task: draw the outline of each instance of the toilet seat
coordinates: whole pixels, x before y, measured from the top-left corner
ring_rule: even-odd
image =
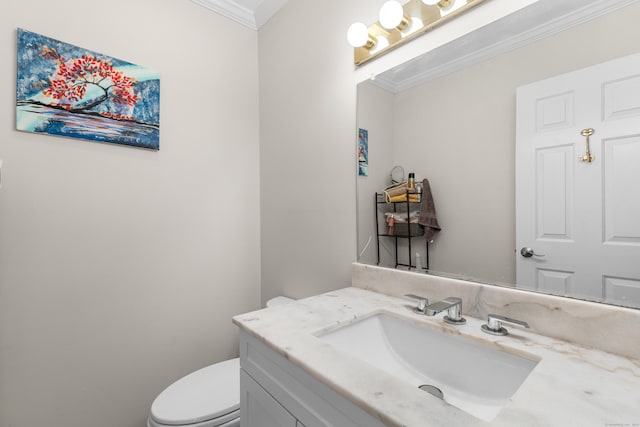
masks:
[[[194,372],[178,380],[168,387],[154,400],[147,421],[147,427],[240,427],[240,366],[239,359],[235,358],[211,365]],[[266,307],[271,307],[286,304],[295,300],[280,296],[271,299],[266,302]]]
[[[211,365],[194,372],[178,380],[165,389],[153,402],[148,422],[149,427],[183,426],[196,427],[233,427],[240,416],[239,358],[235,358]]]
[[[159,424],[150,417],[148,418],[147,423],[147,427],[240,427],[240,412],[239,410],[232,414],[236,417],[227,422],[219,420],[221,419],[216,419],[202,422],[194,424],[174,425]]]

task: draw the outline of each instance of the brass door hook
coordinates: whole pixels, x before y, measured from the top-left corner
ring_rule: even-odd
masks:
[[[592,128],[586,128],[581,131],[581,135],[585,137],[586,137],[586,153],[583,155],[579,156],[579,160],[583,162],[590,163],[594,161],[595,157],[592,153],[591,155],[590,146],[590,142],[589,137],[595,133],[595,130]]]

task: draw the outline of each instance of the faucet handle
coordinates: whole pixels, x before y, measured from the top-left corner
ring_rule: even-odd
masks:
[[[444,316],[443,320],[447,323],[455,325],[462,325],[466,324],[466,319],[462,315],[462,299],[457,297],[448,297],[442,301],[450,305],[447,309],[447,315]]]
[[[481,327],[482,331],[489,334],[503,336],[508,334],[508,330],[501,325],[504,323],[509,324],[509,325],[522,327],[529,328],[528,322],[526,322],[496,314],[489,314],[488,317],[487,324],[483,324]]]
[[[418,313],[421,314],[425,314],[426,307],[429,303],[429,299],[425,297],[412,294],[405,294],[406,297],[409,297],[418,300],[417,306],[416,306],[414,310]]]
[[[445,315],[443,320],[447,323],[457,325],[462,325],[466,323],[466,319],[462,317],[462,299],[457,297],[449,297],[427,306],[425,310],[424,314],[428,316],[434,316],[447,309],[447,315]]]

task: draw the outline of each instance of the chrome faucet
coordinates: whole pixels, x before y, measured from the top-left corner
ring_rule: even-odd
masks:
[[[434,316],[447,309],[447,315],[443,316],[446,323],[457,325],[461,325],[466,323],[466,319],[462,317],[462,299],[457,297],[447,297],[445,299],[432,304],[425,307],[425,315],[430,316]]]
[[[489,314],[488,317],[487,324],[483,324],[481,327],[482,331],[489,334],[503,336],[508,334],[508,330],[501,325],[504,323],[515,326],[521,326],[519,327],[530,328],[527,322],[522,321],[499,315],[493,314]]]
[[[417,295],[411,294],[405,294],[406,297],[408,297],[418,300],[417,305],[414,310],[417,313],[421,314],[425,314],[425,311],[426,307],[429,303],[429,302],[428,298]]]

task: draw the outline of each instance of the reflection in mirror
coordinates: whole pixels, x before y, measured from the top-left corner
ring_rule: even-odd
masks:
[[[358,215],[358,244],[359,262],[376,265],[378,248],[381,266],[394,267],[394,241],[390,238],[376,238],[374,194],[390,183],[390,172],[395,165],[401,165],[407,173],[415,172],[417,182],[426,177],[430,182],[441,230],[428,250],[429,272],[487,283],[516,286],[516,258],[521,256],[516,244],[515,183],[516,89],[521,86],[639,52],[640,29],[634,17],[640,16],[640,3],[636,3],[525,46],[399,92],[384,89],[375,81],[362,82],[358,88],[357,127],[369,130],[369,176],[357,177]],[[626,288],[631,298],[583,297],[592,300],[640,308],[640,288],[635,281],[629,281]],[[423,241],[415,240],[411,253],[420,253],[421,260],[427,257]],[[406,241],[400,241],[399,257],[407,264]],[[583,298],[569,289],[556,294]],[[578,136],[573,143],[584,145],[584,137]],[[583,259],[583,263],[598,263],[599,259]],[[637,259],[625,262],[640,265]]]

